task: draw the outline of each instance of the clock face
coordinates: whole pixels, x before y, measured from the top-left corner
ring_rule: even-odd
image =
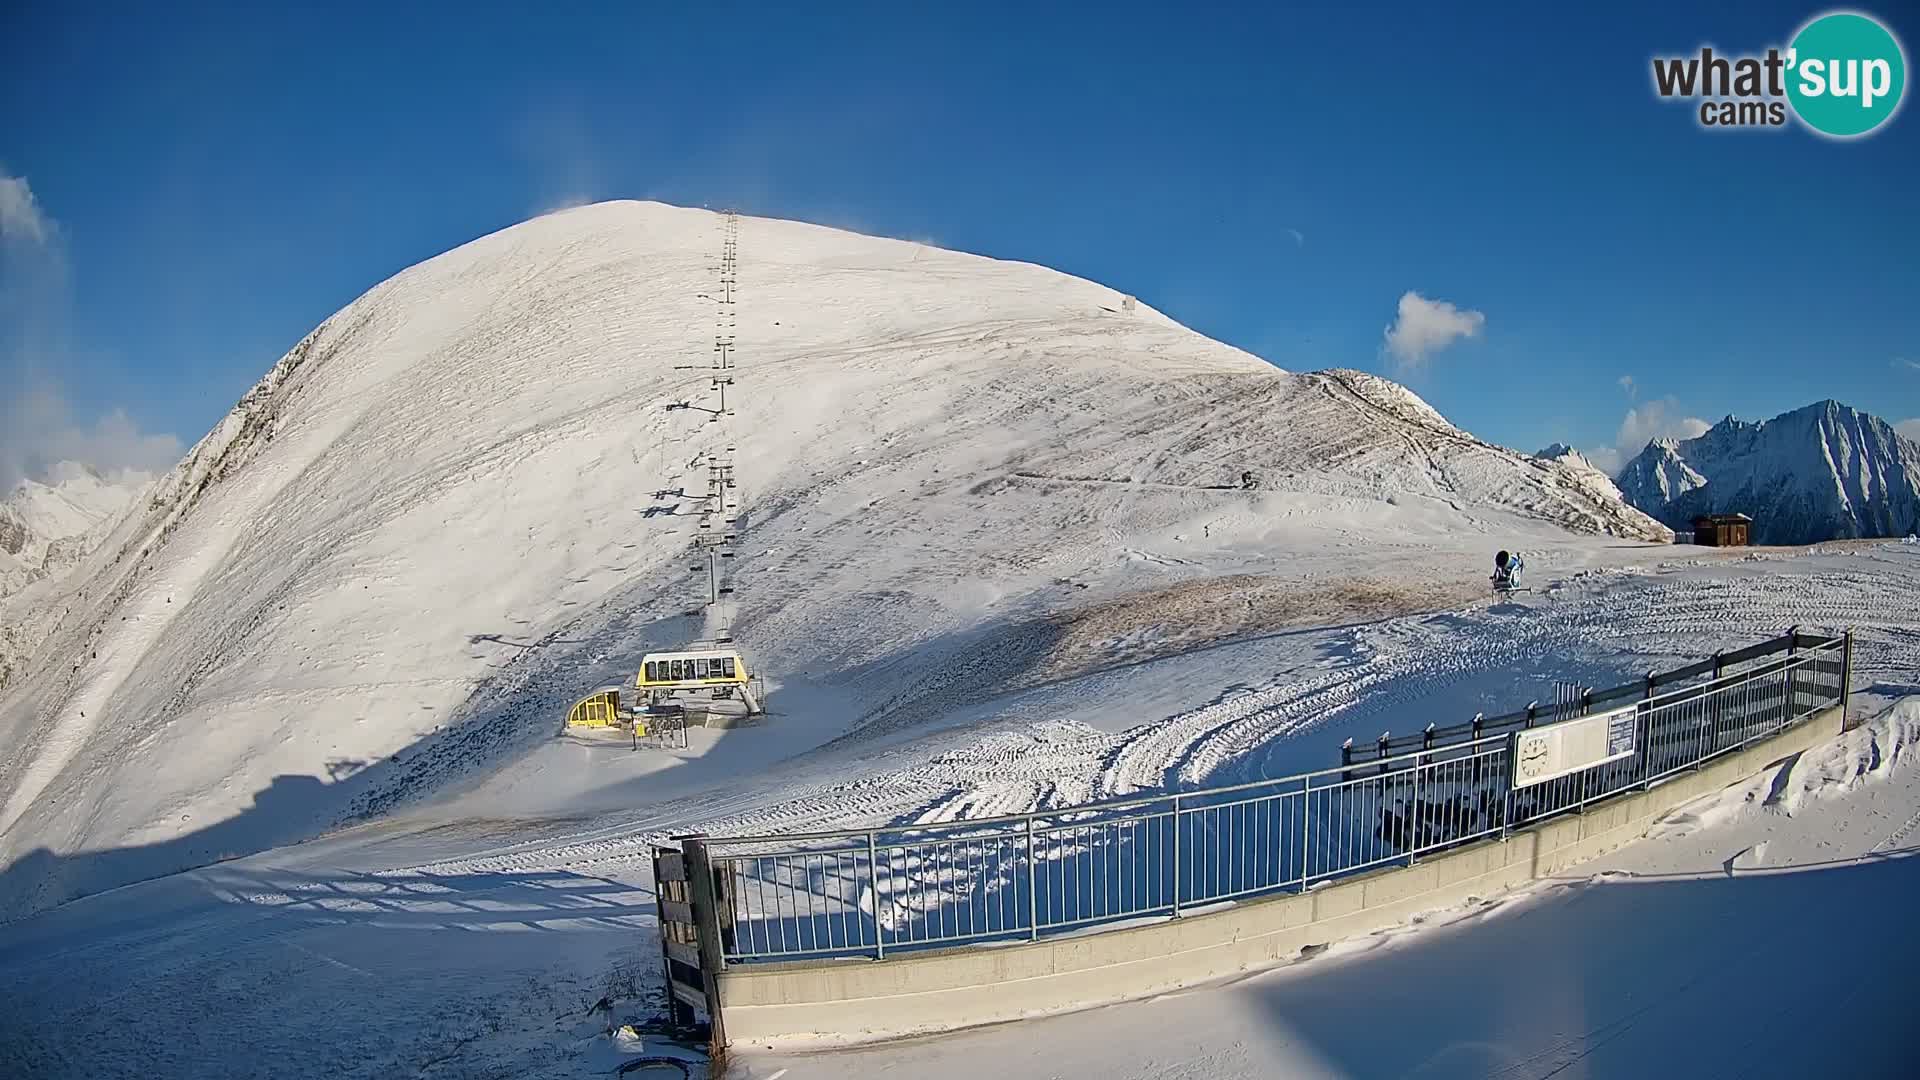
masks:
[[[1518,742],[1517,770],[1521,778],[1531,778],[1540,776],[1546,771],[1549,757],[1548,740],[1543,736],[1523,737]]]

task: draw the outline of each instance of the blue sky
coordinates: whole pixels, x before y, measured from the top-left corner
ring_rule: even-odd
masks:
[[[1819,5],[1620,4],[1543,16],[1537,5],[1279,11],[1275,6],[1099,5],[1068,13],[1043,5],[843,5],[829,18],[800,5],[611,5],[600,15],[554,6],[227,8],[107,12],[31,2],[11,6],[0,61],[0,174],[25,182],[53,240],[50,258],[28,258],[16,214],[0,316],[11,444],[31,432],[106,459],[158,454],[151,436],[196,440],[306,330],[392,271],[557,204],[620,196],[724,204],[1047,264],[1132,292],[1197,329],[1295,369],[1353,365],[1400,377],[1476,435],[1529,450],[1559,439],[1588,449],[1639,438],[1690,417],[1765,417],[1830,395],[1895,420],[1920,417],[1919,118],[1910,107],[1876,136],[1844,144],[1787,131],[1704,132],[1687,106],[1653,98],[1650,55],[1783,44]],[[1476,330],[1408,366],[1382,347],[1407,292],[1480,314]],[[1891,5],[1878,11],[1911,43],[1920,22]]]

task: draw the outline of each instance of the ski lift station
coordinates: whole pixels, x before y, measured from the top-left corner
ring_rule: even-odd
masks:
[[[645,655],[635,684],[649,706],[664,705],[684,696],[703,696],[716,701],[738,697],[749,716],[765,713],[757,689],[757,680],[751,673],[742,654],[734,648],[651,653]]]

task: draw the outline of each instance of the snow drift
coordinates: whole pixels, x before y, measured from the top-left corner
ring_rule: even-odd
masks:
[[[0,865],[33,854],[44,870],[22,896],[0,897],[0,917],[131,879],[296,839],[549,737],[574,690],[629,675],[640,653],[698,633],[696,578],[687,571],[704,483],[720,215],[626,201],[563,211],[488,236],[395,275],[313,330],[141,501],[44,607],[59,614],[0,703]],[[1112,596],[1144,572],[1132,553],[1197,537],[1255,545],[1391,531],[1510,529],[1517,522],[1657,540],[1668,532],[1566,467],[1475,441],[1400,386],[1356,371],[1295,375],[1194,333],[1105,287],[1045,269],[782,221],[742,219],[739,237],[738,384],[729,397],[743,503],[738,636],[779,685],[812,689],[788,700],[851,718],[912,674],[920,646],[1052,604],[1065,577]]]
[[[1755,518],[1751,536],[1756,543],[1792,545],[1840,539],[1907,535],[1920,526],[1920,445],[1898,434],[1886,421],[1829,399],[1755,424],[1727,417],[1704,434],[1689,440],[1660,439],[1649,444],[1618,476],[1618,486],[1629,502],[1676,529],[1688,529],[1695,515],[1740,512]]]

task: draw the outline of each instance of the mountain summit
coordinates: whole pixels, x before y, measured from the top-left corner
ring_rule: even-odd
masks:
[[[1194,332],[1113,289],[1048,269],[792,222],[740,217],[730,318],[713,296],[727,230],[720,213],[622,201],[547,214],[423,262],[374,287],[309,334],[130,511],[46,608],[59,620],[0,699],[0,864],[27,851],[130,850],[125,859],[61,863],[22,905],[33,906],[231,852],[280,843],[548,742],[573,695],[632,676],[642,652],[701,638],[705,577],[693,572],[717,432],[735,446],[739,528],[735,633],[784,703],[778,724],[831,739],[915,686],[936,686],[953,701],[989,700],[1051,640],[1030,629],[1064,608],[1227,573],[1294,573],[1386,551],[1422,557],[1448,536],[1479,555],[1522,538],[1554,543],[1573,531],[1658,540],[1669,531],[1567,468],[1474,440],[1398,384],[1354,371],[1294,374]],[[716,398],[716,334],[733,343],[732,384]],[[982,641],[1007,644],[986,663],[953,660]]]
[[[1729,416],[1695,439],[1655,439],[1619,473],[1618,486],[1628,501],[1675,529],[1687,529],[1696,514],[1740,512],[1754,518],[1753,541],[1765,544],[1806,544],[1830,539],[1906,535],[1920,525],[1920,445],[1900,435],[1884,420],[1829,399],[1754,424]]]

